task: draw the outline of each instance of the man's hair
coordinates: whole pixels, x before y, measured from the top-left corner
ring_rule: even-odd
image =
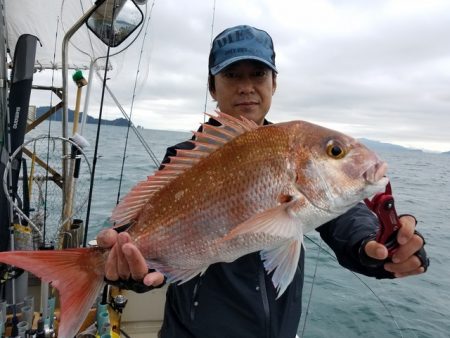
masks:
[[[215,92],[215,76],[210,73],[208,75],[208,86],[209,92]],[[272,69],[268,68],[271,72],[272,74],[272,78],[273,80],[276,79],[277,75],[277,72],[273,71]]]

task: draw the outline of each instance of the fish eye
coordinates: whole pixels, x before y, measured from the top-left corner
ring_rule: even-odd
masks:
[[[327,155],[335,159],[339,159],[343,158],[346,154],[346,152],[345,148],[338,143],[334,142],[335,141],[330,141],[327,145],[326,152],[327,150]]]

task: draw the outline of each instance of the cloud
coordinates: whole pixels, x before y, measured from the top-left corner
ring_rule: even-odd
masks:
[[[208,111],[215,109],[215,103],[206,95],[207,65],[212,29],[214,36],[227,27],[245,23],[267,30],[273,37],[277,54],[278,86],[269,118],[275,121],[304,119],[335,127],[356,136],[435,150],[450,150],[450,95],[447,87],[450,82],[450,33],[448,21],[449,1],[405,1],[401,0],[353,1],[322,0],[308,1],[267,0],[189,1],[156,1],[141,54],[142,40],[138,39],[133,49],[119,56],[109,83],[123,105],[129,110],[134,88],[136,84],[133,118],[134,122],[148,128],[186,130],[195,129],[203,117],[206,102]],[[107,117],[121,116],[117,109],[108,108]],[[136,75],[139,56],[141,60],[137,82]],[[94,107],[99,98],[96,93],[92,100]]]

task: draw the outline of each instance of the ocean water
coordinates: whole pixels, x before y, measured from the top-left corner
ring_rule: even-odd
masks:
[[[426,248],[431,261],[431,266],[426,274],[395,280],[378,280],[354,274],[339,265],[333,257],[326,252],[331,251],[315,232],[308,235],[315,243],[306,238],[306,258],[303,312],[298,331],[300,336],[307,338],[334,337],[450,337],[450,203],[450,156],[446,155],[407,151],[386,152],[376,151],[389,163],[389,174],[396,199],[397,212],[414,214],[419,221],[418,228],[426,238],[427,244]],[[125,127],[102,126],[92,201],[88,237],[93,239],[98,231],[109,226],[108,218],[117,200],[126,131]],[[156,167],[132,131],[130,131],[121,190],[121,197],[137,182],[152,174]],[[140,131],[157,157],[162,160],[166,147],[190,138],[190,133],[148,130]],[[85,135],[91,145],[86,152],[92,163],[96,125],[87,125]],[[43,124],[32,135],[47,133],[48,125]],[[85,193],[88,179],[79,179],[80,191]],[[51,126],[52,132],[58,132],[60,126],[55,123]]]

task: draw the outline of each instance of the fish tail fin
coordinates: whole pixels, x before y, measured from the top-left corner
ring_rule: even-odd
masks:
[[[60,298],[61,310],[58,333],[58,337],[74,337],[81,326],[100,291],[104,283],[104,267],[106,259],[105,250],[97,248],[80,248],[76,249],[72,249],[49,251],[22,251],[0,252],[0,262],[10,264],[31,272],[43,280],[52,284],[52,286],[58,289]]]

